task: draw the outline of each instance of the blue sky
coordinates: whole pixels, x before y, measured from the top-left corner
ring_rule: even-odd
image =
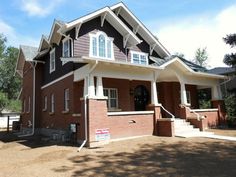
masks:
[[[236,24],[229,22],[232,20],[236,21],[236,1],[230,0],[145,0],[123,0],[128,7],[159,39],[168,50],[172,53],[178,52],[183,54],[188,58],[193,58],[196,49],[206,47],[209,55],[209,64],[211,67],[223,65],[222,60],[225,53],[230,52],[230,48],[223,43],[222,38],[227,34],[236,32]],[[0,12],[0,33],[4,33],[8,40],[8,44],[17,47],[22,44],[38,46],[42,34],[49,34],[53,20],[56,19],[62,20],[67,22],[103,7],[112,5],[121,1],[113,0],[29,0],[6,0],[1,1]]]

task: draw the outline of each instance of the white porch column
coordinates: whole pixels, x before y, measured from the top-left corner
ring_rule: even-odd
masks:
[[[188,105],[187,101],[187,97],[186,93],[185,84],[184,82],[180,82],[181,90],[180,89],[181,99],[181,104],[186,105]]]
[[[102,77],[99,76],[97,77],[96,88],[97,86],[96,91],[96,96],[100,98],[103,98],[104,97],[103,88]]]
[[[221,97],[221,93],[220,88],[216,85],[215,85],[211,88],[212,100],[221,100],[222,98]]]
[[[158,104],[157,90],[156,83],[157,82],[153,81],[151,83],[151,104],[154,104],[152,105],[157,106]]]
[[[94,98],[95,96],[95,91],[94,80],[94,76],[90,75],[89,78],[88,90],[88,94],[90,98],[91,97]]]

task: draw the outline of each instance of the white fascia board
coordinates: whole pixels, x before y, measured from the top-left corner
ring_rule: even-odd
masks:
[[[60,27],[62,27],[61,24],[58,23],[57,20],[54,20],[50,33],[48,40],[49,43],[51,43],[51,40],[54,33],[55,26],[58,25]],[[57,32],[57,31],[56,30],[56,32]]]
[[[40,52],[44,41],[49,45],[49,42],[47,38],[43,35],[42,36],[40,42],[39,49],[38,47],[38,52]]]
[[[139,39],[124,23],[112,12],[110,8],[106,7],[102,9],[101,9],[90,14],[82,17],[76,20],[66,24],[64,30],[63,28],[63,32],[67,31],[67,30],[71,29],[77,25],[81,23],[87,22],[88,21],[98,16],[99,16],[104,13],[107,13],[106,19],[107,18],[111,19],[111,23],[114,19],[114,24],[118,24],[122,27],[122,31],[124,31],[127,33],[125,34],[120,32],[123,36],[129,34],[131,35],[136,44],[138,44],[142,42],[143,41]],[[117,30],[119,30],[118,28]]]
[[[154,36],[140,21],[125,5],[121,2],[115,5],[110,7],[111,10],[115,10],[114,9],[122,7],[130,16],[131,17],[135,20],[140,27],[144,30],[155,43],[158,44],[158,45],[163,51],[167,56],[170,56],[170,54],[168,50],[157,40]]]

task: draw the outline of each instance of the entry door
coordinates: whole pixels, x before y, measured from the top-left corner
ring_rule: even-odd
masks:
[[[148,102],[149,96],[148,90],[147,90],[145,86],[141,85],[140,85],[136,87],[134,91],[134,99],[135,111],[142,111],[146,110],[146,106]]]

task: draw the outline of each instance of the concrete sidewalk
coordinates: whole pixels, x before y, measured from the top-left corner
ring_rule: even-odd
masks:
[[[213,135],[207,135],[203,137],[205,137],[215,139],[227,140],[232,141],[236,141],[236,137],[226,136],[211,134]]]

